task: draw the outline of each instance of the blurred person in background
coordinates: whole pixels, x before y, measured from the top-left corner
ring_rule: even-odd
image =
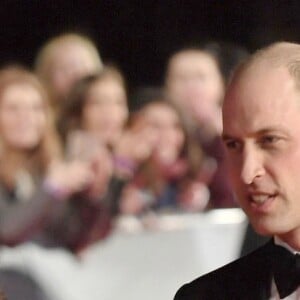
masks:
[[[73,84],[79,79],[87,75],[100,71],[102,68],[102,61],[99,53],[93,41],[87,37],[83,35],[75,33],[65,33],[51,39],[45,43],[38,53],[35,62],[35,70],[37,74],[41,79],[47,88],[55,112],[59,113],[63,100],[64,102]]]
[[[166,81],[166,91],[171,99],[185,114],[189,124],[195,132],[195,137],[200,143],[204,149],[207,155],[213,157],[216,161],[218,165],[217,171],[209,187],[211,194],[211,207],[214,208],[235,206],[235,202],[231,190],[226,174],[226,167],[224,161],[224,153],[220,137],[221,127],[221,120],[220,111],[224,93],[224,86],[227,84],[234,69],[237,65],[248,57],[248,53],[245,49],[238,45],[230,43],[218,43],[212,42],[201,47],[187,48],[175,53],[169,60]],[[267,238],[257,234],[249,223],[246,230],[244,239],[241,248],[241,256],[249,253],[261,245],[266,242]]]
[[[144,104],[134,113],[128,130],[123,137],[124,141],[130,135],[134,149],[131,153],[131,160],[128,160],[130,154],[124,157],[125,150],[121,155],[118,149],[121,149],[122,139],[117,150],[117,158],[119,162],[130,167],[134,170],[132,178],[123,189],[120,202],[120,211],[125,214],[142,215],[152,211],[203,211],[207,206],[209,199],[209,192],[207,185],[211,177],[210,162],[206,161],[199,145],[192,140],[181,116],[178,110],[170,103],[164,100],[162,94],[159,98],[155,98],[148,103]]]
[[[0,244],[5,245],[15,245],[28,241],[35,241],[46,246],[61,246],[75,252],[83,240],[87,240],[87,228],[84,216],[80,208],[74,207],[75,201],[70,200],[82,192],[92,193],[95,183],[95,171],[91,162],[77,161],[67,162],[63,161],[61,146],[53,122],[53,118],[45,89],[34,74],[20,67],[12,66],[1,70],[0,75]],[[75,224],[66,218],[71,209],[73,218],[77,218]],[[93,220],[98,219],[98,214],[94,214]],[[95,211],[95,207],[91,206],[90,211]],[[63,232],[62,236],[55,233]]]
[[[59,130],[65,145],[67,156],[73,156],[72,153],[77,152],[82,159],[89,154],[94,147],[101,149],[101,155],[98,154],[98,163],[93,165],[97,172],[97,183],[98,190],[94,192],[95,195],[101,196],[112,217],[116,216],[119,212],[119,201],[121,192],[127,181],[131,179],[132,173],[125,160],[131,162],[135,152],[135,148],[138,141],[131,137],[129,138],[123,136],[129,113],[127,103],[127,94],[125,80],[120,71],[115,67],[109,66],[105,66],[103,70],[92,75],[88,75],[77,82],[73,87],[68,98],[63,105],[61,117],[58,123]],[[77,142],[75,141],[78,136]]]
[[[42,187],[42,182],[47,169],[51,163],[60,156],[60,148],[58,138],[52,125],[52,117],[47,101],[46,94],[41,84],[33,74],[19,67],[9,67],[1,71],[0,76],[0,179],[1,186],[0,203],[0,239],[2,244],[15,244],[31,236],[35,226],[39,227],[40,224],[48,214],[50,208],[55,206],[56,202]]]
[[[127,121],[128,117],[127,95],[125,81],[120,71],[114,67],[105,67],[102,71],[85,77],[77,82],[63,106],[61,118],[59,122],[59,128],[64,140],[66,140],[68,135],[75,130],[81,130],[88,133],[101,143],[112,150],[120,137]]]
[[[9,300],[7,299],[16,300],[22,300],[26,299],[35,300],[50,300],[47,294],[35,279],[29,274],[25,272],[20,271],[13,268],[0,268],[0,287],[4,292],[0,291],[0,300]]]
[[[221,123],[221,112],[220,107],[224,94],[224,81],[217,61],[214,56],[204,50],[195,48],[186,48],[178,51],[169,58],[166,77],[166,92],[170,99],[188,115],[193,125],[202,129],[207,136],[204,136],[203,139],[210,139],[221,132],[222,128]]]
[[[117,213],[119,194],[123,186],[123,175],[127,178],[127,171],[123,172],[124,166],[115,166],[114,159],[114,153],[116,145],[121,137],[127,121],[129,113],[127,103],[127,94],[125,80],[118,68],[106,66],[102,71],[85,77],[78,81],[74,86],[70,93],[69,97],[63,107],[61,117],[58,123],[59,130],[64,142],[67,152],[74,151],[82,145],[81,148],[86,147],[82,152],[88,151],[96,145],[101,150],[102,155],[98,156],[98,187],[102,187],[102,191],[98,191],[98,195],[105,195],[106,202],[110,207],[113,214]],[[78,141],[77,145],[70,145],[71,137],[78,134],[82,136],[82,141]],[[85,143],[84,139],[89,142]]]
[[[221,52],[217,44],[209,44],[203,47],[190,47],[184,48],[176,52],[169,58],[167,68],[165,83],[166,93],[170,99],[182,112],[189,126],[194,133],[194,137],[200,144],[207,155],[215,159],[217,167],[214,177],[210,184],[211,204],[211,208],[232,207],[236,206],[232,190],[226,176],[223,147],[220,136],[222,130],[221,109],[221,105],[223,100],[226,78],[222,75],[221,68]],[[226,64],[225,73],[229,74],[233,64],[232,62]]]

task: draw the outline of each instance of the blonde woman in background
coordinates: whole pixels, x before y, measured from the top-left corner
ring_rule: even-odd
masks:
[[[75,33],[65,33],[50,39],[40,50],[37,55],[35,63],[35,69],[37,74],[41,79],[45,85],[50,95],[52,104],[55,110],[59,113],[60,110],[61,102],[65,100],[73,84],[79,79],[87,75],[100,71],[102,68],[102,60],[94,42],[86,36]]]
[[[45,193],[41,188],[41,179],[51,161],[60,155],[60,149],[58,139],[51,123],[52,119],[43,88],[37,79],[32,74],[18,67],[11,67],[1,71],[0,76],[0,139],[1,143],[0,154],[0,180],[1,184],[0,197],[0,237],[1,243],[11,245],[27,239],[48,213],[48,209],[55,203],[51,197],[46,197]]]
[[[48,224],[69,198],[73,194],[87,187],[94,176],[88,165],[79,162],[75,162],[67,164],[62,161],[60,143],[53,124],[53,118],[45,89],[34,74],[20,67],[12,66],[0,71],[0,244],[13,245],[30,240],[39,240]]]

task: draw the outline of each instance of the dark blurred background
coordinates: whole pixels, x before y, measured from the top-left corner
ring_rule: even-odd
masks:
[[[126,75],[130,89],[140,85],[160,83],[163,77],[164,65],[169,54],[174,50],[187,42],[194,41],[219,40],[238,43],[251,51],[276,40],[299,41],[300,26],[300,4],[298,0],[267,1],[255,0],[251,1],[235,0],[228,1],[216,0],[190,1],[169,0],[161,1],[148,1],[84,0],[80,1],[52,0],[2,0],[0,11],[1,28],[0,33],[0,64],[17,61],[30,67],[39,48],[48,38],[62,32],[75,30],[86,34],[94,39],[105,61],[115,62]]]

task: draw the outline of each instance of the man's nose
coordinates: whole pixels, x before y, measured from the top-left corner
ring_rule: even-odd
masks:
[[[259,178],[265,174],[265,170],[264,167],[262,154],[256,149],[252,148],[249,147],[244,149],[242,166],[241,173],[241,177],[242,181],[246,184],[250,184],[253,183],[255,179]]]

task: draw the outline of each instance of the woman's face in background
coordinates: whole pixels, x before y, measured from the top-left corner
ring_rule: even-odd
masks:
[[[52,63],[50,70],[50,74],[49,83],[52,90],[54,96],[60,98],[64,99],[68,94],[73,84],[78,80],[86,76],[94,73],[99,70],[99,63],[96,63],[95,59],[87,48],[80,44],[76,43],[69,42],[64,44],[60,47],[57,48],[53,54]]]
[[[0,128],[1,140],[8,148],[22,150],[29,150],[37,146],[40,142],[44,133],[46,125],[46,115],[44,103],[44,100],[38,90],[29,84],[16,83],[10,85],[5,88],[0,98]]]
[[[154,157],[159,163],[163,165],[167,165],[171,164],[177,160],[183,148],[185,140],[185,136],[180,119],[176,111],[171,107],[165,104],[161,103],[157,103],[155,104],[151,104],[144,109],[143,116],[147,125],[156,133],[157,137],[157,142],[154,149]]]
[[[94,83],[89,89],[82,113],[82,124],[83,128],[98,137],[104,143],[108,145],[113,146],[122,133],[123,129],[128,117],[127,99],[125,90],[122,84],[118,81],[111,78],[105,78]]]

